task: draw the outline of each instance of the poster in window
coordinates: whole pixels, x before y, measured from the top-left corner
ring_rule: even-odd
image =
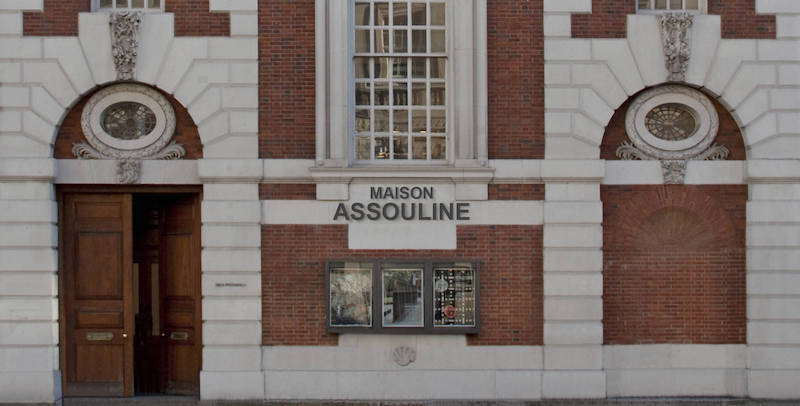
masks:
[[[372,325],[372,263],[345,263],[333,267],[330,271],[330,326],[335,327],[368,327]]]
[[[475,314],[475,288],[475,275],[473,269],[469,266],[458,266],[456,267],[435,267],[433,273],[434,295],[433,313],[434,326],[438,327],[445,326],[463,327],[467,326],[471,327],[476,325]]]
[[[423,269],[405,269],[388,266],[382,269],[383,301],[383,327],[420,327],[424,325],[423,314]]]

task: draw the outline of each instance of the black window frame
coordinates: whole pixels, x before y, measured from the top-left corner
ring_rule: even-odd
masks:
[[[326,261],[325,280],[326,301],[325,306],[325,318],[326,328],[329,333],[378,334],[478,334],[480,326],[480,274],[481,262],[474,260],[460,260],[446,259],[442,260],[420,259],[348,259]],[[372,313],[371,326],[331,326],[331,293],[330,288],[331,270],[346,263],[368,263],[372,265],[371,281],[372,297]],[[433,267],[446,266],[454,267],[460,264],[471,264],[474,275],[473,289],[475,304],[475,326],[434,326],[433,315]],[[405,267],[420,266],[423,270],[423,325],[418,327],[384,327],[382,321],[383,297],[382,274],[383,265],[390,265]]]

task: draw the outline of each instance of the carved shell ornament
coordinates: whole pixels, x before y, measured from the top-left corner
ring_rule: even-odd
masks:
[[[406,366],[416,361],[416,357],[417,355],[416,350],[407,346],[400,346],[395,348],[392,354],[394,362],[401,366]]]
[[[730,152],[724,146],[713,144],[719,130],[719,117],[711,100],[701,92],[685,86],[670,85],[656,88],[646,91],[634,99],[626,114],[626,131],[631,142],[624,142],[617,148],[616,155],[623,160],[661,160],[664,182],[668,184],[682,184],[684,180],[687,160],[725,160]]]
[[[159,92],[146,86],[135,84],[117,84],[103,89],[92,95],[82,110],[81,123],[82,129],[87,142],[74,143],[72,151],[78,159],[112,159],[118,161],[118,182],[123,183],[137,183],[140,166],[139,161],[145,159],[173,160],[182,158],[185,154],[184,147],[172,140],[175,131],[176,121],[175,113],[169,101]]]

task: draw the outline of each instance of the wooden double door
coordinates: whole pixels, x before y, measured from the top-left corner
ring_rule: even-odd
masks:
[[[199,193],[127,193],[123,191],[96,193],[59,191],[61,264],[60,275],[60,314],[62,383],[65,396],[132,396],[136,394],[173,394],[190,395],[199,393],[199,371],[201,367],[200,224]]]

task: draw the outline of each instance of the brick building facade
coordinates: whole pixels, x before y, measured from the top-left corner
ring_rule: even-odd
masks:
[[[601,0],[1,0],[0,5],[0,402],[57,402],[65,397],[188,394],[204,399],[408,399],[521,400],[663,396],[800,398],[800,267],[800,166],[800,4],[790,0]]]

